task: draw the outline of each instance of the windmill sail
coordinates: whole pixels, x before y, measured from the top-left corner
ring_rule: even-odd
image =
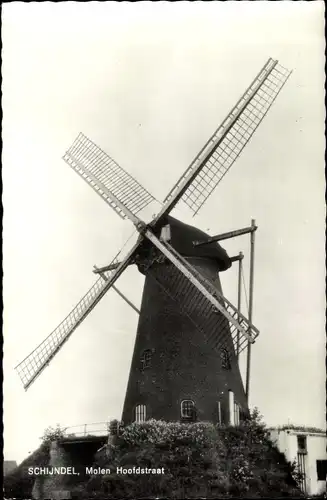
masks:
[[[104,200],[109,206],[115,210],[118,215],[124,219],[129,217],[136,225],[141,221],[135,216],[155,199],[145,188],[121,167],[109,156],[82,133],[80,133],[66,153],[63,158]]]
[[[166,243],[167,247],[205,288],[218,302],[223,308],[218,311],[218,317],[216,322],[211,321],[210,314],[203,313],[200,318],[196,315],[191,314],[191,319],[196,320],[204,332],[208,342],[212,347],[220,349],[223,345],[229,346],[229,339],[231,336],[236,353],[237,338],[240,352],[248,345],[248,341],[253,342],[259,334],[258,330],[254,325],[250,325],[248,320],[215,286],[199,272],[185,259],[173,249],[170,245]],[[203,295],[199,296],[199,290],[188,280],[184,276],[181,271],[176,269],[175,278],[176,282],[184,283],[184,288],[189,289],[185,293],[189,298],[189,302],[188,309],[193,313],[192,301],[202,301],[203,305],[203,310],[209,312],[212,307],[212,302]],[[181,286],[178,286],[178,290],[181,290]],[[243,335],[245,331],[248,335]],[[231,318],[237,321],[231,321]]]
[[[135,249],[138,245],[137,243],[115,270],[104,272],[105,280],[101,275],[94,284],[69,314],[45,340],[40,344],[20,363],[15,368],[23,384],[25,389],[27,389],[57,353],[75,330],[89,314],[105,294],[112,286],[133,259]],[[111,264],[118,262],[118,256],[114,258]]]
[[[207,290],[212,296],[216,298],[223,308],[229,313],[232,318],[236,319],[238,323],[251,338],[249,338],[243,334],[241,344],[245,346],[240,350],[243,350],[248,341],[253,342],[255,338],[259,335],[259,331],[255,326],[250,324],[247,318],[216,288],[214,284],[207,279],[204,275],[199,272],[170,245],[166,243],[167,247]],[[230,323],[230,331],[232,335],[233,341],[235,341],[239,332],[237,325]]]
[[[253,343],[259,332],[226,298],[222,296],[206,278],[199,273],[175,250],[166,242],[159,241],[151,231],[147,230],[144,234],[176,268],[175,273],[169,276],[169,279],[161,282],[165,287],[168,294],[170,289],[176,289],[184,296],[188,296],[189,300],[187,306],[188,314],[197,325],[204,330],[208,342],[212,342],[215,348],[218,344],[222,337],[218,339],[217,334],[217,320],[208,324],[206,312],[215,308],[220,315],[220,321],[224,321],[224,327],[225,335],[231,335],[235,343],[238,331],[242,336],[240,349],[245,348],[245,343],[249,342]],[[194,304],[201,306],[201,316],[192,313]],[[180,286],[176,287],[175,283],[180,280]],[[230,325],[226,328],[226,318]],[[175,300],[179,300],[175,294]]]
[[[213,314],[213,307],[211,303],[183,274],[173,265],[169,266],[166,265],[162,271],[155,270],[151,268],[146,272],[157,282],[167,295],[177,303],[181,313],[185,314],[202,334],[204,341],[214,349],[219,350],[224,346],[230,354],[236,354],[237,340],[237,328],[220,312],[216,310],[217,314]],[[248,342],[245,337],[240,337],[239,347],[239,353],[247,346]],[[189,297],[185,304],[184,297]],[[234,315],[235,320],[239,318]]]
[[[219,127],[208,141],[164,200],[164,205],[156,220],[163,217],[173,209],[180,199],[186,203],[195,215],[239,156],[269,110],[288,78],[291,72],[283,67],[276,61],[269,59],[258,75]]]

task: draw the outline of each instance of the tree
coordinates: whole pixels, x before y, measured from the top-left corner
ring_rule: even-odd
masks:
[[[64,437],[65,433],[65,429],[61,428],[62,427],[58,424],[57,423],[56,427],[48,426],[50,427],[46,428],[41,438],[43,444],[49,444],[53,441],[54,441],[58,440]]]

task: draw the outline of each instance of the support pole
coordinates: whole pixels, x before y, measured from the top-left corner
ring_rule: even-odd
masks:
[[[249,291],[249,322],[252,326],[253,304],[253,292],[254,270],[255,243],[255,231],[252,231],[250,237],[251,248],[250,249],[250,268]],[[247,403],[249,400],[250,373],[251,357],[251,344],[252,343],[248,342],[247,349],[247,355],[246,378],[246,393]],[[256,227],[254,218],[251,221],[251,227]]]
[[[113,285],[112,287],[115,291],[126,303],[132,307],[132,309],[139,314],[140,314],[140,310],[128,299],[127,298],[118,288]]]
[[[238,259],[239,264],[238,269],[238,299],[237,306],[239,313],[241,310],[241,286],[242,280],[241,282],[242,274],[242,260],[244,256],[242,252],[239,252]],[[240,339],[240,334],[238,330],[237,332],[237,345],[236,352],[237,360],[239,359]],[[239,316],[238,319],[239,321]]]
[[[116,293],[129,305],[139,314],[140,314],[140,310],[136,308],[132,302],[127,299],[127,298],[118,288],[113,285],[112,284],[112,289],[115,290]],[[106,282],[107,278],[104,273],[105,272],[95,266],[94,265],[94,270],[93,272],[100,275]]]

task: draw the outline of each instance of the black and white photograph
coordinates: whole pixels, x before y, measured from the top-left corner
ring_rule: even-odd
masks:
[[[281,498],[326,498],[327,459],[325,365],[325,68],[324,1],[113,2],[6,2],[2,4],[2,74],[3,284],[4,498],[22,500]]]

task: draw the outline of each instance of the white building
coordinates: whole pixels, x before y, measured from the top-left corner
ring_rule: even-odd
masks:
[[[281,452],[285,454],[287,460],[290,462],[296,461],[304,477],[302,485],[302,490],[309,495],[316,495],[326,492],[327,454],[326,450],[327,440],[325,432],[318,429],[301,427],[297,427],[291,425],[287,426],[279,427],[269,429],[271,438]]]

